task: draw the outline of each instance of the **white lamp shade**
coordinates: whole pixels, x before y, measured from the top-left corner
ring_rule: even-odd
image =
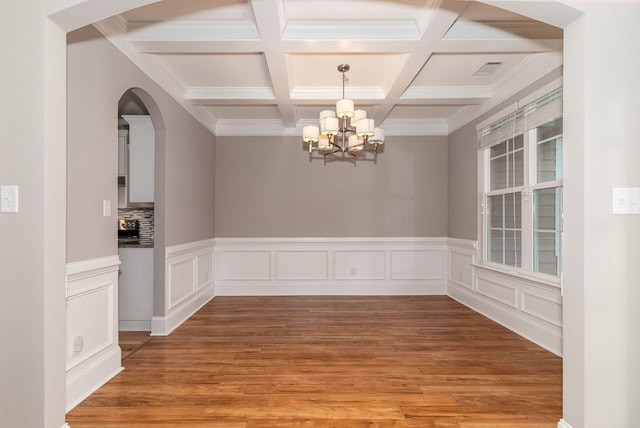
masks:
[[[331,148],[331,145],[330,145],[328,136],[324,135],[320,135],[319,137],[318,144],[318,148],[322,150],[327,150]]]
[[[323,110],[320,112],[319,119],[321,122],[323,118],[329,117],[336,117],[336,113],[332,110]]]
[[[304,142],[313,143],[317,142],[319,137],[319,128],[316,126],[310,126],[312,125],[303,127],[303,140]]]
[[[367,115],[366,111],[362,110],[355,110],[354,113],[353,117],[351,118],[351,122],[352,126],[355,126],[359,120],[364,119],[368,116]]]
[[[338,118],[344,118],[342,117],[350,118],[354,115],[354,104],[353,100],[347,99],[343,99],[336,102],[336,114]]]
[[[334,117],[326,117],[321,120],[320,133],[323,135],[337,135],[339,127],[339,122],[338,118]]]
[[[371,144],[384,144],[385,135],[384,130],[385,129],[379,128],[375,128],[373,137],[369,138],[368,141]]]
[[[356,134],[359,136],[370,136],[374,135],[374,129],[375,127],[373,119],[362,119],[357,122],[356,127]]]
[[[362,150],[363,148],[363,140],[356,135],[351,135],[348,140],[348,151],[351,152],[357,152]]]

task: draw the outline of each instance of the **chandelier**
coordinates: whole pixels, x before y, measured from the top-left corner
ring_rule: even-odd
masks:
[[[373,119],[368,118],[365,110],[354,110],[354,101],[345,97],[345,83],[349,81],[345,73],[350,70],[349,64],[341,64],[337,66],[337,70],[342,73],[342,99],[336,102],[336,110],[324,110],[319,113],[319,126],[310,125],[303,128],[303,142],[308,143],[309,156],[311,161],[313,151],[319,152],[327,163],[327,156],[341,155],[345,157],[352,156],[354,162],[358,155],[367,152],[373,152],[373,162],[377,159],[378,145],[384,144],[384,130],[376,127]]]

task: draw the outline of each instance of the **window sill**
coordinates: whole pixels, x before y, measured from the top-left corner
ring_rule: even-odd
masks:
[[[540,284],[560,289],[561,287],[561,278],[551,275],[525,271],[520,269],[506,269],[499,265],[484,263],[473,263],[473,267],[489,271],[530,281]]]

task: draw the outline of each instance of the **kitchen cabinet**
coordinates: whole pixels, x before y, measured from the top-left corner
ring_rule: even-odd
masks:
[[[120,261],[118,294],[119,330],[124,331],[150,331],[153,312],[153,248],[119,248],[119,255]]]
[[[152,121],[148,115],[123,115],[122,118],[129,124],[128,139],[128,169],[127,173],[128,191],[128,199],[129,203],[154,203],[155,153],[155,133]]]

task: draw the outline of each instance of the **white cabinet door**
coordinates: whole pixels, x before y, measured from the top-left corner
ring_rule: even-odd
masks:
[[[145,115],[122,115],[123,119],[129,124],[129,171],[128,175],[129,195],[129,202],[136,203],[148,203],[154,201],[154,179],[155,131],[150,117]]]
[[[128,138],[128,131],[119,129],[118,134],[118,176],[127,176],[128,152],[127,140]]]

